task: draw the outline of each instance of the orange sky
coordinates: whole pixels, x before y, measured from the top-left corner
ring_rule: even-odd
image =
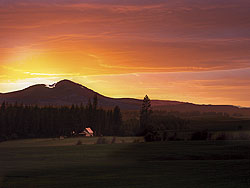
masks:
[[[185,101],[203,104],[231,104],[245,106],[250,106],[250,12],[250,0],[206,0],[202,1],[194,0],[102,0],[87,0],[83,1],[75,0],[2,0],[0,4],[0,92],[14,91],[38,83],[52,83],[66,78],[80,83],[102,94],[113,97],[131,97],[142,98],[146,94],[155,99],[163,99]]]

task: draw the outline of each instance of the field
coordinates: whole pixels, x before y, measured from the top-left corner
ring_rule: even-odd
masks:
[[[62,140],[56,139],[34,139],[10,141],[0,143],[0,187],[90,187],[126,187],[130,188],[157,187],[162,187],[211,188],[218,187],[233,188],[250,187],[250,141],[179,141],[147,143],[135,143],[141,141],[141,138],[115,138],[115,144],[110,144],[114,138],[106,138],[105,144],[95,144],[98,138],[81,138],[81,145],[76,145],[80,138],[70,138]]]

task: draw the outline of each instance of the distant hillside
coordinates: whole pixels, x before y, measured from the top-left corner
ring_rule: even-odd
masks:
[[[98,102],[99,106],[106,107],[108,108],[117,105],[124,110],[139,110],[141,105],[142,101],[138,99],[128,98],[121,98],[117,99],[104,96],[86,87],[68,80],[63,80],[49,86],[42,84],[34,85],[22,90],[13,92],[0,94],[0,103],[4,102],[13,103],[20,103],[30,105],[39,105],[43,106],[47,105],[60,106],[64,105],[81,104],[86,105],[89,99],[92,99],[95,94],[96,94],[98,98]],[[198,105],[194,104],[175,101],[159,100],[152,100],[151,102],[154,109],[172,111],[191,112],[193,111],[208,112],[212,111],[217,112],[226,112],[231,114],[236,113],[240,113],[246,115],[250,115],[250,108],[239,108],[234,106],[226,105]]]

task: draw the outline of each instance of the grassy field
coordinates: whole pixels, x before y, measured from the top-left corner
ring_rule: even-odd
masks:
[[[63,139],[55,138],[50,138],[44,139],[46,138],[39,139],[41,138],[36,139],[32,139],[14,140],[0,143],[0,148],[7,147],[39,147],[58,146],[71,146],[76,145],[79,141],[84,145],[95,144],[99,143],[98,142],[99,137],[74,137],[72,138],[67,138]],[[142,137],[111,137],[105,136],[107,137],[100,137],[101,139],[105,139],[103,143],[110,144],[113,142],[117,144],[120,143],[127,143],[144,142],[144,138]]]
[[[87,143],[96,143],[97,138],[82,138],[82,145],[76,145],[78,138],[63,139],[65,140],[53,139],[33,139],[27,140],[11,141],[0,143],[0,187],[84,187],[126,187],[130,188],[143,187],[164,187],[209,188],[219,187],[232,188],[250,187],[250,141],[181,141],[146,143],[132,143],[136,138],[116,138],[117,144],[84,144]],[[107,138],[108,143],[114,138]]]

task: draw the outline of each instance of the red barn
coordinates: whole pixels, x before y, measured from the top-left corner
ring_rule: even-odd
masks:
[[[91,128],[85,128],[83,132],[79,133],[80,135],[85,136],[89,136],[87,137],[94,136],[94,133]]]

